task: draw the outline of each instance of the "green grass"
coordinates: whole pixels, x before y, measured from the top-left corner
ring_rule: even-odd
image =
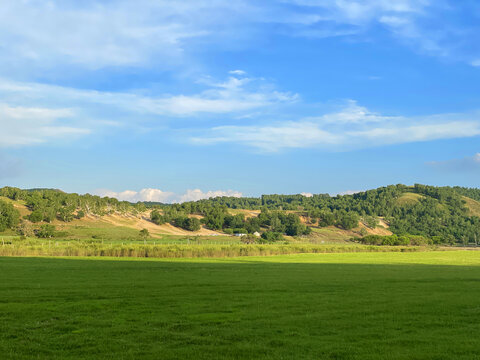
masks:
[[[311,242],[320,243],[344,243],[348,241],[352,238],[352,235],[340,229],[332,227],[326,227],[322,228],[312,227],[312,234],[308,238]]]
[[[402,194],[397,200],[397,204],[401,206],[408,205],[414,205],[420,201],[422,199],[426,197],[420,194],[412,193],[407,192],[407,193]]]
[[[256,257],[228,259],[124,259],[0,258],[0,353],[3,359],[316,359],[479,359],[480,305],[480,252],[448,251],[443,252],[299,255],[260,258]]]

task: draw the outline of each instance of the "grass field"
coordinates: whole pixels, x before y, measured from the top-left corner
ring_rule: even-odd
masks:
[[[0,257],[0,352],[2,359],[330,359],[478,359],[480,351],[480,253],[475,251],[447,251],[408,253],[355,253],[212,259],[148,259],[22,258]]]

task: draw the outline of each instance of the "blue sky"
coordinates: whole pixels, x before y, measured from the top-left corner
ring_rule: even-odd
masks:
[[[66,191],[114,196],[124,200],[185,201],[220,195],[255,196],[266,193],[344,193],[395,183],[479,186],[480,163],[480,4],[475,1],[417,0],[289,0],[267,1],[240,0],[182,1],[74,1],[4,0],[0,9],[0,185],[61,188]]]

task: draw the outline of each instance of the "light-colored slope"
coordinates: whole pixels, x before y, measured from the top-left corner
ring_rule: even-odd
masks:
[[[246,217],[245,218],[255,217],[259,215],[261,211],[259,210],[240,209],[228,209],[228,212],[232,215],[242,214]]]
[[[219,233],[202,227],[199,231],[192,232],[167,224],[157,225],[149,220],[149,213],[147,212],[137,216],[118,214],[111,214],[100,217],[88,216],[84,219],[81,219],[85,222],[100,222],[112,225],[113,226],[119,226],[133,228],[140,230],[145,229],[149,230],[151,235],[211,235],[209,236],[221,234]]]
[[[403,194],[397,199],[397,204],[401,206],[408,205],[414,205],[420,201],[421,199],[426,198],[422,195],[414,193],[407,192]]]

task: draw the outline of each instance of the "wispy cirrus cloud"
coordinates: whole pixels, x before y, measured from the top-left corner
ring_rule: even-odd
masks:
[[[296,36],[303,36],[323,38],[328,37],[348,37],[350,41],[357,39],[366,39],[370,41],[374,38],[373,33],[383,30],[401,43],[409,47],[414,51],[455,61],[459,61],[476,66],[480,58],[480,49],[475,39],[480,35],[480,5],[475,2],[459,2],[451,0],[434,1],[430,0],[400,0],[396,1],[382,0],[285,0],[291,4],[295,4],[298,8],[297,15],[284,20],[291,27],[287,33]]]
[[[11,70],[23,65],[27,72],[28,67],[53,69],[59,66],[74,68],[97,69],[109,67],[152,67],[165,69],[191,65],[197,61],[193,55],[195,49],[223,48],[228,49],[234,45],[246,48],[255,46],[257,37],[269,37],[277,34],[323,38],[327,37],[372,38],[372,33],[382,29],[413,48],[432,55],[448,57],[475,64],[480,57],[480,51],[475,41],[480,31],[478,23],[479,5],[474,2],[456,2],[452,0],[433,1],[429,0],[282,0],[263,2],[248,0],[234,0],[227,3],[221,0],[180,2],[139,0],[133,2],[125,0],[99,1],[27,1],[3,0],[0,15],[0,65]],[[467,23],[460,20],[459,12],[474,18]]]
[[[142,201],[170,203],[181,203],[191,201],[195,201],[217,197],[227,196],[232,197],[241,197],[243,193],[232,190],[217,190],[203,191],[199,189],[188,189],[182,194],[151,188],[146,188],[138,191],[130,190],[116,192],[105,189],[98,189],[93,193],[100,196],[106,196],[116,198],[123,201],[135,202]]]
[[[0,40],[3,45],[2,50],[4,59],[12,58],[21,59],[36,66],[51,67],[60,64],[96,69],[109,66],[150,66],[156,58],[160,58],[162,62],[156,62],[157,66],[171,66],[182,60],[185,48],[191,40],[209,36],[236,10],[236,6],[229,7],[219,1],[196,1],[180,2],[139,0],[134,2],[122,0],[104,1],[26,1],[4,0],[0,13]]]
[[[261,79],[245,76],[244,72],[236,71],[224,81],[202,80],[201,84],[204,89],[196,93],[188,94],[149,94],[141,90],[129,92],[115,92],[88,90],[45,84],[16,82],[0,79],[0,95],[2,99],[0,106],[0,124],[2,128],[0,135],[0,146],[5,147],[38,144],[53,138],[69,135],[85,135],[94,132],[103,127],[120,126],[134,127],[142,123],[149,123],[155,126],[168,124],[169,119],[183,117],[208,119],[209,116],[220,115],[240,116],[253,111],[260,111],[277,105],[292,103],[299,100],[299,96],[293,93],[277,91],[274,87]]]
[[[191,138],[192,143],[203,145],[222,143],[234,143],[250,147],[263,152],[277,152],[282,150],[300,148],[315,148],[333,151],[344,151],[367,147],[436,140],[472,137],[480,135],[480,113],[458,114],[444,114],[420,117],[386,116],[372,112],[353,101],[349,100],[344,108],[338,111],[315,117],[309,117],[294,121],[275,122],[263,125],[229,126],[214,127],[205,133]]]
[[[7,101],[17,104],[45,104],[67,106],[87,107],[93,105],[100,105],[140,114],[147,114],[167,116],[193,116],[201,114],[223,114],[248,111],[281,103],[293,102],[299,100],[299,95],[294,93],[277,91],[274,87],[261,79],[243,76],[243,77],[232,75],[222,82],[202,80],[204,90],[191,94],[171,94],[151,95],[145,94],[145,90],[134,90],[127,92],[113,92],[81,89],[38,83],[26,83],[9,81],[0,79],[0,95]]]

